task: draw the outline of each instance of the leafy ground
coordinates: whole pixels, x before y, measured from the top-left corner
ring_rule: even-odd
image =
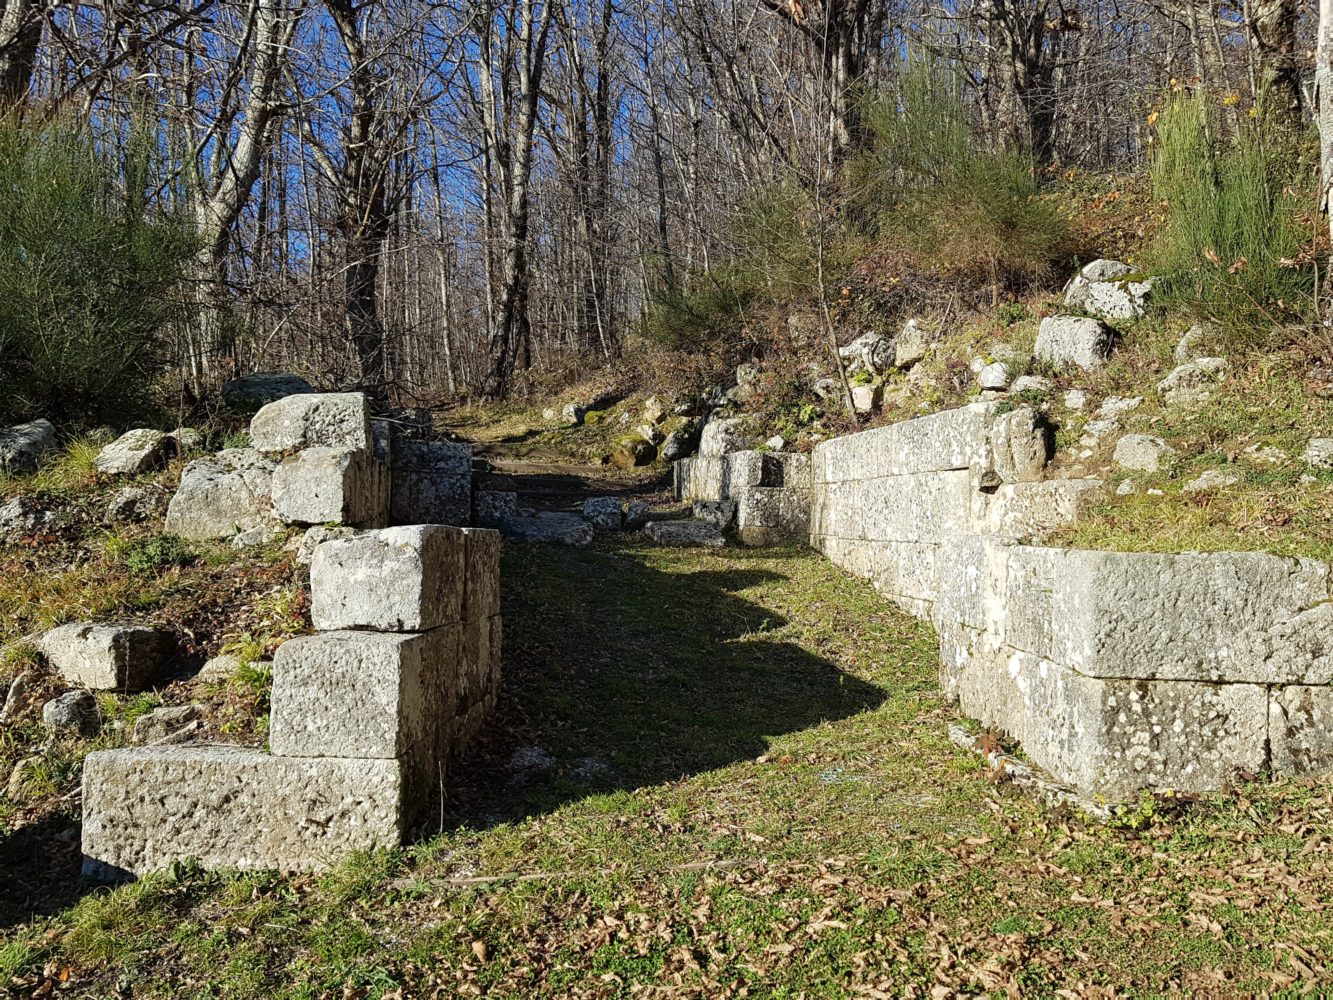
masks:
[[[11,877],[31,861],[1,846],[5,924],[0,973],[11,994],[144,997],[697,996],[811,997],[1193,991],[1237,993],[1332,982],[1333,790],[1314,783],[1255,784],[1203,803],[1150,803],[1114,828],[1048,809],[1006,786],[945,738],[952,715],[935,693],[935,642],[928,627],[896,611],[809,552],[699,552],[647,548],[627,537],[586,550],[510,548],[505,554],[506,678],[502,706],[482,745],[455,775],[448,823],[411,847],[356,858],[324,876],[205,874],[185,867],[112,890],[79,885],[70,869],[49,871],[45,894],[80,899],[50,914]],[[513,770],[536,746],[554,760],[549,770]]]

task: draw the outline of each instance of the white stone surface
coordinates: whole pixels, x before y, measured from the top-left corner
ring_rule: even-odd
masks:
[[[1113,350],[1114,335],[1100,320],[1085,317],[1053,316],[1041,321],[1033,355],[1038,359],[1058,367],[1072,364],[1084,370],[1091,370],[1102,366]]]
[[[292,394],[264,406],[255,415],[250,425],[251,446],[262,453],[280,454],[307,448],[327,448],[368,451],[373,450],[369,405],[363,393]]]
[[[372,528],[384,527],[388,519],[390,481],[388,469],[370,451],[335,448],[311,447],[285,459],[274,471],[272,482],[272,501],[275,515],[285,523],[300,525],[333,525]]]
[[[43,655],[68,684],[95,690],[138,691],[150,686],[161,677],[174,651],[175,643],[170,634],[154,628],[134,625],[110,625],[91,623],[73,623],[58,627],[46,633],[39,643]]]

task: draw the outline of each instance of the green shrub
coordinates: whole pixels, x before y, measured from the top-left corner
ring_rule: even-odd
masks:
[[[1257,120],[1245,126],[1235,138],[1220,142],[1218,123],[1204,95],[1175,97],[1160,114],[1157,151],[1151,168],[1155,195],[1165,203],[1165,220],[1151,249],[1151,268],[1167,277],[1164,300],[1184,307],[1231,330],[1250,329],[1304,313],[1310,301],[1311,280],[1308,269],[1282,263],[1298,258],[1311,236],[1308,219],[1316,200],[1307,187],[1316,174],[1311,143],[1293,145],[1276,141]]]
[[[173,534],[164,533],[129,541],[117,546],[115,554],[120,562],[131,572],[140,576],[154,576],[173,566],[184,566],[192,564],[197,556],[182,539]]]
[[[125,158],[119,163],[81,127],[65,123],[23,125],[11,119],[0,120],[0,358],[0,418],[76,416],[89,419],[111,419],[143,408],[144,390],[162,362],[162,330],[177,313],[177,293],[183,270],[195,247],[188,228],[170,219],[157,217],[121,190],[121,178],[143,177],[153,138],[134,134],[126,141],[115,135],[109,145]]]
[[[866,119],[872,138],[870,149],[851,167],[855,211],[877,221],[880,241],[904,249],[930,270],[989,287],[995,301],[1003,288],[1021,288],[1050,279],[1057,262],[1068,255],[1068,224],[1051,203],[1040,198],[1033,165],[1024,155],[987,149],[978,140],[963,100],[963,85],[956,72],[922,59],[910,58],[904,67],[898,92],[879,94],[868,102]]]

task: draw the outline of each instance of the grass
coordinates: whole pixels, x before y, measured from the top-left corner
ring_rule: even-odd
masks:
[[[322,876],[204,873],[185,866],[112,890],[80,886],[69,868],[52,868],[45,893],[57,903],[18,899],[9,879],[0,880],[6,917],[0,969],[15,996],[61,984],[63,996],[106,996],[127,988],[142,997],[693,996],[829,997],[957,993],[1263,992],[1330,981],[1333,792],[1311,781],[1252,786],[1196,804],[1146,802],[1134,824],[1108,828],[1053,810],[991,780],[991,772],[947,742],[948,711],[936,695],[936,643],[928,627],[883,604],[871,590],[806,551],[663,551],[620,539],[584,550],[517,548],[505,552],[506,675],[502,702],[483,742],[453,776],[447,824],[402,849],[360,855]],[[540,746],[556,762],[548,771],[513,773],[508,764],[517,748]],[[29,860],[0,847],[6,875]],[[589,757],[606,765],[588,780]]]

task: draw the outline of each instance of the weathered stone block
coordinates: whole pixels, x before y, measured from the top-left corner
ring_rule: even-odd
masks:
[[[814,478],[816,482],[838,482],[983,467],[988,464],[988,434],[998,406],[992,402],[981,402],[823,442],[814,451]]]
[[[1269,712],[1269,734],[1272,769],[1279,774],[1294,775],[1322,774],[1333,770],[1333,687],[1292,686],[1273,690],[1270,695]]]
[[[312,621],[320,631],[364,628],[395,632],[419,632],[460,622],[462,617],[466,536],[461,529],[439,525],[417,525],[365,532],[354,538],[327,542],[316,548],[311,567]]]
[[[518,542],[534,544],[550,543],[581,547],[591,544],[595,536],[593,528],[580,515],[564,512],[543,512],[531,517],[520,516],[503,520],[499,529],[504,537]]]
[[[0,469],[11,472],[20,472],[35,468],[43,454],[55,447],[57,438],[56,428],[48,420],[39,419],[31,422],[0,429]]]
[[[327,448],[369,452],[373,450],[369,405],[363,393],[292,394],[262,407],[252,419],[250,431],[252,447],[263,453],[281,453],[309,448]]]
[[[595,527],[602,530],[615,531],[621,530],[623,523],[623,502],[617,497],[590,497],[584,500],[582,511],[583,518]]]
[[[175,650],[174,637],[169,633],[149,627],[126,625],[102,625],[91,623],[73,623],[56,628],[45,634],[40,643],[41,652],[68,684],[95,690],[137,691],[150,686],[160,678]]]
[[[666,521],[648,523],[644,530],[649,539],[659,545],[670,547],[698,547],[719,548],[725,546],[726,538],[721,530],[708,524],[695,521]]]
[[[271,495],[274,464],[255,451],[247,449],[229,449],[190,462],[183,472],[179,488],[169,504],[165,524],[166,530],[189,540],[223,539],[267,523],[271,520]]]
[[[404,763],[405,799],[410,814],[428,800],[441,779],[446,752],[443,740],[443,721],[458,712],[465,668],[460,647],[462,626],[453,625],[414,635],[342,631],[294,639],[282,644],[274,658],[269,747],[275,756],[398,759]]]
[[[391,521],[396,524],[448,524],[464,527],[472,522],[472,447],[468,444],[400,439],[394,445],[390,511]]]
[[[1117,261],[1104,259],[1091,262],[1081,270],[1070,283],[1066,296],[1066,303],[1069,307],[1083,310],[1102,319],[1137,319],[1145,314],[1149,298],[1157,279],[1136,273],[1130,265]]]
[[[483,490],[475,491],[473,499],[475,524],[491,527],[499,526],[505,520],[519,515],[518,494],[513,490]]]
[[[730,418],[716,417],[707,421],[703,428],[699,448],[699,455],[708,458],[719,458],[744,449],[746,442],[743,421],[739,418]]]
[[[93,752],[85,759],[83,775],[83,874],[107,882],[164,868],[175,862],[195,859],[207,868],[270,869],[301,871],[325,869],[352,852],[399,844],[404,828],[402,767],[394,760],[304,759],[274,757],[259,751],[223,746],[177,746]]]
[[[177,454],[179,448],[176,438],[152,429],[141,428],[129,431],[103,448],[96,457],[95,464],[98,471],[104,475],[136,475],[150,471],[163,465]]]
[[[983,474],[992,473],[1003,483],[1034,482],[1041,479],[1050,455],[1050,434],[1039,412],[1029,407],[1021,407],[995,416],[988,433],[990,468],[981,470]]]
[[[1085,506],[1104,493],[1104,483],[1099,480],[1054,479],[1045,481],[1006,485],[989,494],[979,492],[974,495],[974,518],[973,529],[983,534],[1012,538],[1036,536],[1074,523]]]
[[[245,375],[223,384],[221,392],[224,403],[234,410],[245,412],[253,412],[264,405],[294,394],[310,394],[316,391],[306,380],[294,374],[274,372],[262,372]]]
[[[285,523],[303,525],[329,524],[372,528],[383,527],[387,522],[389,499],[389,471],[371,452],[319,447],[306,449],[284,460],[273,473],[272,496],[274,512]]]

